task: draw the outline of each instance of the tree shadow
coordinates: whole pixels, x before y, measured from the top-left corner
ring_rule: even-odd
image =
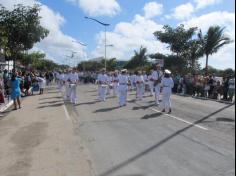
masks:
[[[58,91],[51,91],[47,92],[47,94],[56,94],[61,92]]]
[[[132,157],[131,157],[123,162],[113,167],[98,176],[108,176],[114,173],[128,165],[134,162],[144,156],[152,152],[171,140],[182,133],[190,129],[196,125],[201,123],[213,116],[225,110],[234,105],[235,104],[231,104],[231,105],[226,106],[206,116],[190,125],[186,126],[188,127],[183,128],[168,136],[152,146],[144,150],[138,154]]]
[[[154,114],[146,115],[141,118],[141,120],[145,120],[157,118],[163,115],[162,113],[156,113]]]
[[[136,99],[132,99],[134,100],[128,100],[127,102],[131,103],[135,103],[136,101]]]
[[[99,113],[112,111],[120,108],[120,106],[116,107],[114,107],[101,109],[95,111],[92,113]]]
[[[57,101],[44,102],[38,103],[41,104],[50,104],[61,103],[63,102],[59,100]]]
[[[63,97],[57,96],[55,97],[43,98],[38,99],[40,100],[40,101],[54,99],[61,99]]]
[[[58,104],[48,105],[36,107],[39,109],[47,108],[52,107],[59,107],[64,105],[64,103],[60,103]]]
[[[96,100],[98,101],[86,102],[80,103],[75,106],[89,105],[92,105],[100,102],[102,101]]]
[[[221,122],[232,122],[230,123],[235,122],[235,120],[230,118],[228,118],[220,117],[216,119],[216,121]]]
[[[96,90],[93,90],[89,91],[84,91],[87,93],[93,93],[98,91]]]

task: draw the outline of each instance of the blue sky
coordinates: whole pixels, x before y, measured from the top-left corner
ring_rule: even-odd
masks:
[[[113,43],[114,47],[108,49],[108,57],[116,57],[122,60],[127,60],[132,56],[133,50],[137,49],[142,45],[148,48],[149,53],[160,52],[169,53],[167,47],[154,39],[152,32],[161,29],[163,25],[167,24],[175,26],[183,22],[187,27],[198,26],[205,32],[209,26],[218,24],[226,27],[226,34],[235,40],[235,0],[142,0],[40,0],[42,7],[42,25],[49,29],[51,32],[48,38],[35,46],[33,50],[39,50],[46,53],[48,57],[60,63],[65,63],[65,55],[69,55],[70,50],[77,51],[75,63],[81,60],[97,57],[104,56],[104,49],[102,46],[104,42],[104,28],[95,22],[84,19],[84,16],[90,16],[110,24],[107,35],[109,45]],[[235,67],[235,43],[225,47],[216,54],[211,57],[210,64],[218,68],[222,68]],[[16,3],[22,3],[28,5],[35,3],[35,0],[0,0],[2,4],[9,8]],[[85,48],[71,41],[77,40],[89,45]],[[204,58],[200,61],[204,64]]]

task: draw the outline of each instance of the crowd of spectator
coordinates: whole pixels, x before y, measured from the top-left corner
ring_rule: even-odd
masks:
[[[14,82],[19,79],[19,84],[20,96],[23,97],[32,95],[35,93],[43,94],[44,91],[43,91],[46,85],[50,85],[53,81],[55,76],[53,72],[49,72],[29,71],[20,71],[10,70],[12,71],[5,70],[1,71],[0,69],[0,104],[4,104],[6,100],[15,99],[15,96],[13,96],[14,91],[15,87],[13,87],[18,85]]]
[[[230,101],[234,101],[235,91],[235,79],[234,75],[232,75],[224,77],[217,77],[213,75],[207,76],[196,75],[192,76],[191,74],[183,76],[176,74],[174,78],[175,85],[173,91],[180,94],[185,95],[190,95],[194,97],[198,97],[214,99],[219,100]]]

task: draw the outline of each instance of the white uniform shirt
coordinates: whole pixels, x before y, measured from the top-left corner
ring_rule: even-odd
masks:
[[[98,77],[98,82],[101,82],[101,84],[107,84],[108,82],[108,76],[105,74],[99,74]]]
[[[153,76],[151,75],[148,76],[148,81],[152,81],[153,80]]]
[[[46,80],[44,78],[40,77],[36,77],[36,80],[40,82],[38,83],[40,88],[45,88],[46,86]]]
[[[155,81],[156,81],[162,77],[163,73],[160,71],[153,71],[152,75],[152,79]]]
[[[229,89],[235,89],[235,79],[230,79],[229,82]]]
[[[161,82],[161,86],[163,87],[163,93],[171,93],[172,91],[173,86],[174,88],[174,82],[172,78],[170,77],[171,78],[166,78],[164,77]]]
[[[69,76],[70,81],[75,84],[76,84],[79,79],[79,77],[78,73],[70,73]]]
[[[128,83],[128,76],[126,75],[119,75],[118,77],[119,85],[127,85]]]
[[[143,76],[145,82],[148,82],[148,77],[145,73]]]
[[[130,76],[130,80],[133,84],[135,81],[136,75],[134,74]]]
[[[142,75],[140,76],[136,76],[135,78],[135,82],[138,83],[139,82],[140,83],[144,83],[144,79]]]
[[[112,79],[112,81],[117,83],[118,81],[119,83],[119,77],[117,76],[113,76]],[[128,77],[127,76],[127,78],[128,78]]]

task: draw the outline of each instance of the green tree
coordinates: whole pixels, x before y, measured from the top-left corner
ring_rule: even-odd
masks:
[[[147,49],[142,47],[142,45],[139,51],[136,51],[135,49],[134,54],[134,55],[131,59],[127,64],[125,67],[128,69],[135,69],[139,67],[143,67],[142,68],[148,63],[148,60]]]
[[[7,10],[3,7],[0,4],[0,23],[1,29],[5,32],[6,38],[6,44],[5,49],[9,51],[8,56],[9,57],[11,57],[14,61],[14,68],[15,66],[15,61],[22,51],[25,51],[31,49],[35,43],[39,42],[48,35],[49,31],[41,26],[40,23],[40,19],[41,17],[39,16],[40,6],[38,5],[34,5],[33,7],[20,5],[19,3],[12,11]]]
[[[190,41],[195,34],[197,30],[197,27],[195,27],[187,29],[184,28],[184,25],[180,24],[177,28],[172,28],[171,26],[167,25],[166,25],[163,27],[164,31],[156,31],[154,34],[154,35],[157,39],[158,40],[169,45],[168,47],[169,47],[172,52],[176,53],[179,58],[185,51],[187,47],[188,49],[189,44],[188,42]]]
[[[189,41],[188,40],[186,50],[184,52],[183,57],[185,57],[188,62],[189,66],[190,66],[190,70],[192,74],[197,73],[195,72],[199,70],[199,63],[198,65],[199,58],[203,57],[204,54],[203,49],[201,43],[202,42],[198,39],[193,39]]]
[[[232,41],[229,37],[225,36],[224,32],[225,28],[224,27],[216,26],[211,26],[208,30],[207,32],[208,33],[203,36],[201,31],[199,34],[199,37],[201,40],[203,48],[204,53],[206,56],[206,63],[205,72],[206,76],[208,74],[208,70],[209,56],[213,54],[218,52],[219,49],[223,47],[223,46],[232,42]]]

